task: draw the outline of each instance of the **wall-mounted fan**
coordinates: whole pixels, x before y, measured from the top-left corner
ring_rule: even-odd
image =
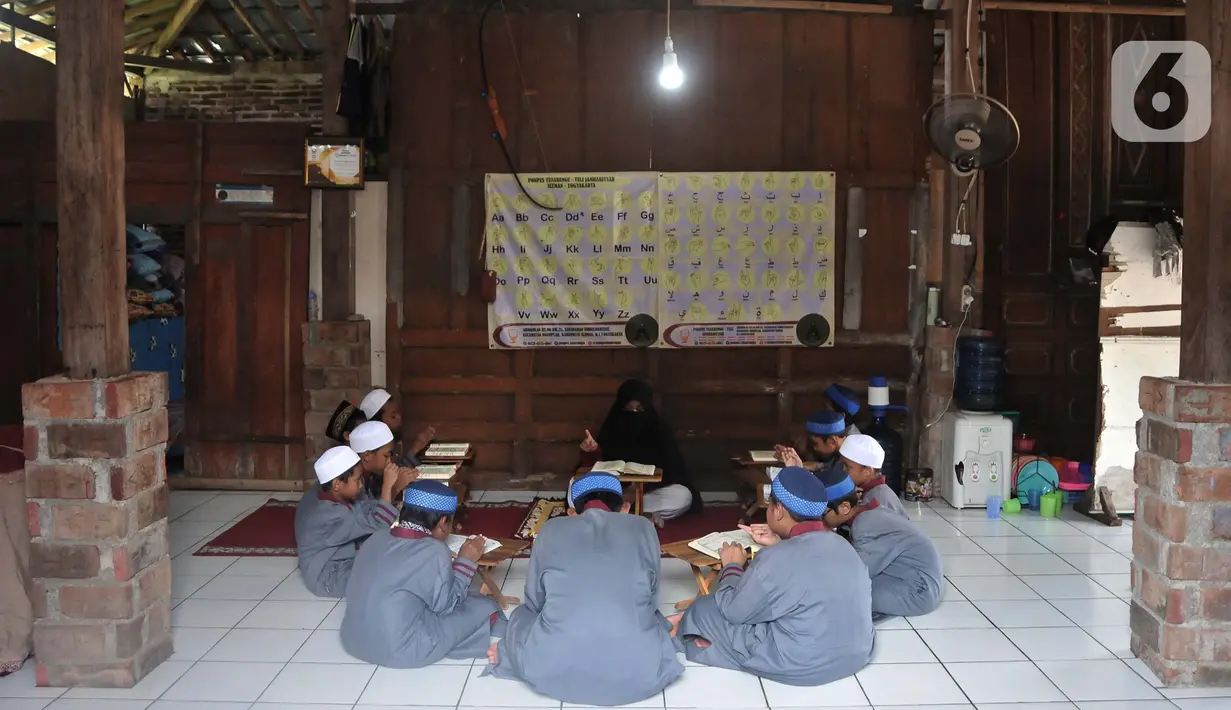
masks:
[[[929,108],[924,117],[925,131],[935,150],[948,161],[957,173],[964,176],[1004,163],[1014,155],[1020,143],[1020,129],[1017,121],[1008,108],[996,100],[982,94],[952,94],[941,97]]]

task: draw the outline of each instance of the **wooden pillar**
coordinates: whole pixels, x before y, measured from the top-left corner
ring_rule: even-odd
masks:
[[[323,190],[321,202],[321,231],[322,287],[321,299],[322,321],[343,321],[355,312],[355,257],[349,192],[344,190]],[[345,136],[348,131],[347,120],[337,114],[336,107],[340,91],[349,37],[349,0],[326,0],[322,18],[322,64],[323,80],[322,133],[327,136]]]
[[[1184,202],[1185,238],[1183,248],[1182,315],[1179,377],[1183,380],[1206,383],[1231,383],[1231,281],[1231,200],[1226,199],[1231,186],[1231,162],[1225,158],[1231,151],[1231,65],[1231,49],[1225,39],[1231,22],[1231,11],[1226,0],[1189,0],[1187,4],[1186,38],[1206,46],[1212,59],[1212,125],[1204,139],[1188,144],[1185,157]]]
[[[57,53],[57,160],[59,256],[61,282],[60,305],[64,362],[71,379],[110,378],[130,372],[126,295],[125,224],[124,184],[125,166],[123,108],[124,0],[61,0],[56,5]]]

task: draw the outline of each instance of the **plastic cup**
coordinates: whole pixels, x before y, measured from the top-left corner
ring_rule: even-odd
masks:
[[[988,495],[986,501],[987,519],[999,519],[1002,505],[1002,497],[995,495]]]
[[[1001,508],[1001,512],[1004,514],[1015,514],[1021,512],[1021,505],[1019,500],[1015,497],[1003,502]]]
[[[1037,489],[1028,491],[1028,496],[1029,506],[1031,510],[1038,511],[1040,510],[1042,491]]]
[[[1053,492],[1042,496],[1040,503],[1040,516],[1046,518],[1058,518],[1061,505],[1061,495],[1057,492]]]

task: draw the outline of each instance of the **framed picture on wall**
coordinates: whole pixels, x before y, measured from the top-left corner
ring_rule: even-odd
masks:
[[[365,174],[366,154],[364,140],[359,138],[320,136],[306,138],[304,160],[304,178],[306,187],[318,189],[363,189],[365,185]]]

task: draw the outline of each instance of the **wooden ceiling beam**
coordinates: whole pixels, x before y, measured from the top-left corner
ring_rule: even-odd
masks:
[[[309,0],[297,0],[300,11],[312,28],[314,33],[319,37],[322,31],[320,21],[310,3]]]
[[[146,52],[151,56],[161,56],[166,50],[179,36],[188,23],[196,14],[203,0],[182,0],[175,14],[154,43]]]
[[[134,66],[160,68],[215,74],[231,74],[230,64],[210,64],[201,62],[177,61],[161,57],[124,54],[124,62],[125,66]],[[51,44],[56,44],[58,36],[55,28],[19,14],[6,7],[0,6],[0,26],[10,27],[34,36]]]
[[[195,34],[190,37],[194,45],[198,47],[202,54],[209,57],[212,62],[217,63],[225,63],[229,60],[215,49],[211,40],[205,36]]]
[[[220,33],[230,44],[239,55],[249,62],[255,61],[255,57],[247,45],[234,35],[228,26],[209,4],[202,5],[201,11],[217,26]]]
[[[140,4],[128,7],[125,12],[125,22],[128,23],[140,17],[151,15],[158,13],[161,14],[168,10],[172,10],[180,4],[180,0],[149,0]]]
[[[164,12],[157,15],[145,16],[125,24],[124,33],[128,36],[155,29],[160,29],[174,18],[174,12]]]
[[[30,3],[25,3],[16,9],[19,13],[25,16],[29,16],[41,14],[51,11],[56,4],[56,0],[43,0],[42,2]]]
[[[232,9],[252,35],[265,49],[268,54],[271,58],[276,58],[278,54],[274,46],[255,24],[242,5],[236,0],[228,0]]]
[[[297,59],[303,59],[306,49],[297,33],[284,16],[282,9],[274,0],[259,0],[266,15],[278,29],[287,39],[287,46]]]

